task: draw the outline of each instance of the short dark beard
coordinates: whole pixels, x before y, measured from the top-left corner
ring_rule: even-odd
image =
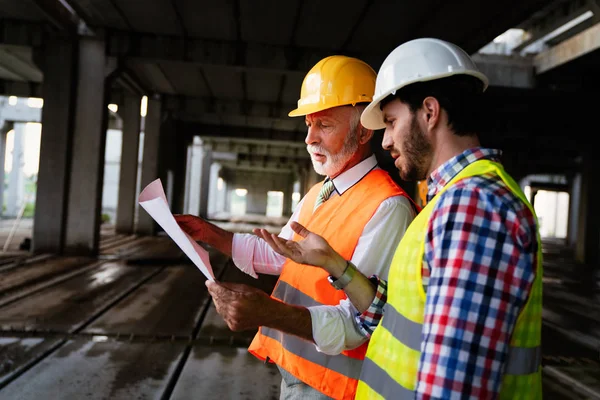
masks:
[[[432,147],[425,135],[418,125],[415,113],[412,113],[412,117],[408,139],[404,141],[403,154],[406,160],[407,169],[403,171],[400,171],[401,179],[408,181],[415,181],[427,179],[427,173],[428,169],[427,162],[431,157]]]

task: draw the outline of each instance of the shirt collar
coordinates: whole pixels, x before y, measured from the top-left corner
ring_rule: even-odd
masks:
[[[480,159],[488,159],[494,161],[498,161],[502,153],[501,150],[480,147],[476,147],[467,150],[456,156],[450,159],[438,167],[428,178],[428,186],[427,201],[429,202],[448,182],[468,165]]]
[[[347,170],[340,174],[332,180],[336,191],[340,195],[341,195],[358,182],[369,172],[377,166],[377,160],[374,154]]]

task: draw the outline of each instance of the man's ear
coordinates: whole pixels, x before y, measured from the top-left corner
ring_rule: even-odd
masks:
[[[370,141],[373,136],[374,132],[374,131],[361,126],[360,128],[359,139],[359,143],[364,144],[365,144]]]
[[[424,99],[422,104],[423,112],[424,122],[429,129],[433,129],[438,123],[440,119],[441,108],[438,101],[435,97],[429,96]]]

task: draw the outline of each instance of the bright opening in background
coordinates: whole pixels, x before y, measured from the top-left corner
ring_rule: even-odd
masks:
[[[241,188],[237,188],[231,192],[230,210],[231,215],[242,216],[246,214],[246,205],[247,199],[246,195],[247,193],[247,189]]]
[[[15,96],[10,96],[8,99],[8,104],[11,106],[15,106],[17,104],[18,100],[19,99]]]
[[[301,194],[298,192],[294,192],[292,195],[292,203],[291,208],[292,206],[292,211],[294,211],[298,204],[301,198]]]
[[[140,114],[142,117],[146,117],[147,114],[148,100],[147,96],[143,96],[141,102],[140,110]]]
[[[30,97],[32,98],[28,98],[27,103],[28,106],[32,108],[43,108],[43,106],[44,102],[42,98],[36,98]]]
[[[283,201],[284,193],[280,191],[267,191],[267,199],[266,216],[271,217],[281,217],[283,214]]]
[[[569,201],[569,194],[565,192],[539,190],[536,194],[534,202],[534,206],[540,227],[540,236],[543,238],[554,238],[563,239],[567,237]]]
[[[116,104],[109,104],[108,107],[108,109],[112,111],[113,113],[117,113],[118,111],[118,105]]]
[[[223,190],[224,186],[224,181],[220,176],[217,180],[217,190],[219,191]]]

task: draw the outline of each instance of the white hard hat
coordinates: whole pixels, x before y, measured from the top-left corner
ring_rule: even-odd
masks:
[[[488,78],[480,72],[473,61],[465,51],[456,45],[442,40],[430,38],[421,38],[406,42],[394,49],[385,59],[378,72],[373,100],[366,108],[361,115],[361,124],[368,129],[381,129],[385,128],[383,117],[379,104],[384,99],[391,94],[395,94],[397,90],[412,83],[421,82],[437,79],[459,74],[470,75],[480,79],[483,84],[483,91],[488,87]]]

